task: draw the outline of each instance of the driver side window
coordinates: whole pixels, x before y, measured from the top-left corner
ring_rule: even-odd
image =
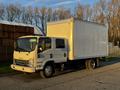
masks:
[[[51,48],[51,39],[49,38],[40,38],[39,40],[38,49],[41,49],[41,52],[47,50]]]

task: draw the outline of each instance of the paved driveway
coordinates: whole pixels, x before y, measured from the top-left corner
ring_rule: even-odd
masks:
[[[0,76],[0,90],[120,90],[120,60],[115,61],[102,63],[102,67],[96,69],[92,71],[82,70],[71,72],[59,75],[56,76],[48,79],[42,79],[38,74],[26,75],[23,74],[9,75]]]

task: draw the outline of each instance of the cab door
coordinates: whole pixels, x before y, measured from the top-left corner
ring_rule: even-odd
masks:
[[[67,50],[66,41],[63,39],[55,39],[54,52],[54,58],[55,62],[59,63],[62,62],[66,62],[67,60]]]
[[[47,61],[53,59],[53,53],[52,44],[52,40],[53,39],[49,38],[45,37],[47,38],[41,38],[39,39],[38,50],[38,60],[39,62],[43,61]]]

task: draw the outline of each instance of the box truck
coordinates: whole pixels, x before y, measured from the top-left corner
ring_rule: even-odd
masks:
[[[86,21],[82,21],[74,18],[70,18],[70,19],[59,21],[47,23],[47,36],[24,36],[17,39],[15,43],[14,58],[13,63],[11,66],[12,69],[24,72],[32,73],[38,71],[39,71],[42,77],[46,77],[46,78],[50,77],[55,73],[56,69],[57,68],[59,68],[61,70],[63,70],[66,64],[68,67],[69,63],[75,62],[79,62],[83,61],[87,69],[94,69],[99,63],[99,58],[108,56],[108,28],[103,25],[98,24]]]

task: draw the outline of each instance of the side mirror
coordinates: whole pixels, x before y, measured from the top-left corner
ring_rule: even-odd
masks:
[[[42,52],[44,50],[41,48],[42,47],[38,48],[38,53]]]

